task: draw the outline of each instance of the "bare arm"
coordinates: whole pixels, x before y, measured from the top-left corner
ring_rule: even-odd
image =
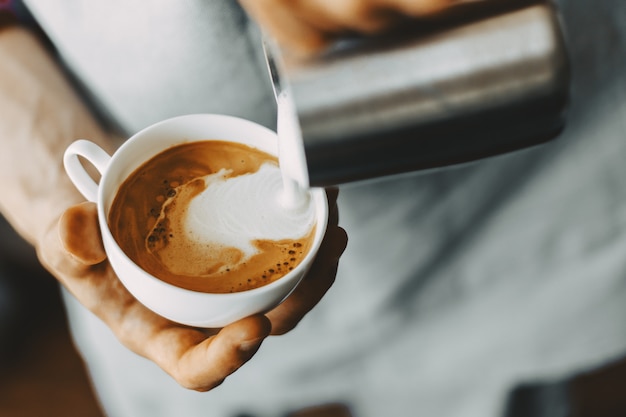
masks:
[[[0,209],[12,224],[31,244],[36,245],[45,233],[68,206],[84,200],[69,180],[63,169],[62,158],[65,147],[78,137],[91,138],[106,148],[111,149],[108,136],[89,113],[64,77],[61,71],[35,36],[27,30],[15,25],[0,31],[0,174],[3,179],[3,191],[0,195]]]

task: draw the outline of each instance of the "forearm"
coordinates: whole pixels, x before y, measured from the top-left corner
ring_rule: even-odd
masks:
[[[0,211],[26,240],[36,245],[45,232],[66,208],[85,199],[76,191],[63,170],[62,158],[65,148],[77,138],[88,138],[99,143],[106,148],[110,148],[106,134],[77,95],[54,60],[35,36],[27,30],[16,26],[0,30],[0,176],[3,180],[0,196]]]

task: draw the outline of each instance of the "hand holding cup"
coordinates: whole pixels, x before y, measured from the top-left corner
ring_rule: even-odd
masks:
[[[282,300],[285,296],[271,302],[270,306],[257,313],[245,313],[243,318],[228,320],[228,324],[221,330],[192,328],[187,325],[174,322],[148,309],[120,283],[110,264],[111,258],[105,259],[106,238],[104,247],[99,237],[102,230],[101,199],[96,203],[87,203],[69,209],[60,220],[58,230],[51,231],[48,244],[42,255],[43,260],[79,300],[108,324],[117,336],[127,347],[154,361],[184,386],[198,390],[207,390],[219,384],[228,375],[233,372],[253,355],[268,334],[281,334],[293,328],[306,313],[316,304],[333,282],[339,257],[343,251],[347,240],[344,231],[337,226],[336,194],[330,193],[330,216],[324,240],[320,244],[316,260],[307,266],[309,273],[295,289],[287,289],[288,298],[276,308],[270,311],[272,305]],[[107,174],[100,181],[97,193],[103,194],[102,188]],[[107,175],[112,172],[108,164]],[[155,142],[151,142],[157,152]],[[296,278],[296,283],[302,278]]]

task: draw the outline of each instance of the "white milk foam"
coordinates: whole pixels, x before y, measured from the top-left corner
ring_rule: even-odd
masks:
[[[286,208],[280,203],[283,190],[283,184],[280,169],[274,164],[266,163],[255,173],[228,178],[228,171],[224,170],[204,177],[206,189],[192,199],[188,206],[183,228],[187,238],[198,243],[215,244],[241,249],[246,259],[255,254],[257,250],[252,244],[252,240],[277,240],[302,238],[309,233],[315,222],[315,207],[307,192],[306,203],[296,208]]]

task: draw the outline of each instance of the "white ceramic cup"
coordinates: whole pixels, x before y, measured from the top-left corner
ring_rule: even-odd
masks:
[[[328,218],[328,204],[325,192],[321,189],[310,190],[316,211],[316,230],[312,247],[300,264],[283,277],[267,285],[247,291],[223,294],[206,293],[189,290],[166,283],[146,272],[125,255],[116,242],[109,229],[107,220],[110,208],[119,187],[126,178],[142,164],[160,152],[178,144],[201,140],[225,140],[244,144],[274,155],[278,154],[277,133],[250,121],[230,116],[210,114],[195,114],[172,118],[155,124],[142,130],[131,137],[111,156],[94,143],[83,139],[77,140],[69,146],[64,155],[65,170],[79,191],[89,200],[97,203],[99,224],[108,259],[120,280],[136,299],[156,313],[173,321],[191,326],[211,328],[222,327],[247,316],[268,311],[280,304],[296,287],[312,264],[325,234]],[[98,184],[91,178],[78,158],[85,158],[100,172],[101,177]]]

